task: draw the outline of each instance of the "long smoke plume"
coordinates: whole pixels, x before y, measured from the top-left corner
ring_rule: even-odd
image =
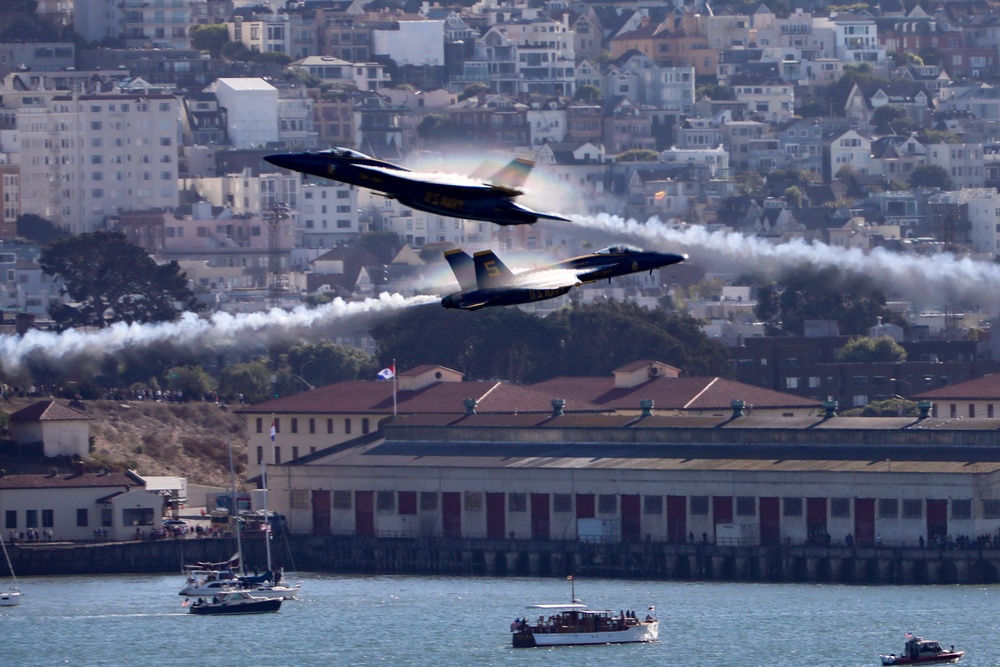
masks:
[[[117,323],[105,329],[93,331],[68,330],[60,333],[32,330],[22,336],[0,336],[0,364],[6,372],[17,372],[27,361],[71,363],[81,358],[98,359],[128,350],[187,349],[200,352],[263,345],[269,342],[293,337],[309,339],[335,333],[338,327],[360,328],[365,317],[434,301],[437,297],[428,296],[404,297],[398,294],[383,294],[378,297],[356,302],[346,302],[339,298],[328,304],[315,308],[298,307],[290,311],[275,308],[265,312],[232,315],[220,312],[206,318],[187,312],[177,321],[158,324],[133,324]]]
[[[868,252],[797,240],[776,244],[760,238],[731,232],[713,231],[698,225],[667,225],[655,217],[644,222],[607,215],[593,216],[572,216],[573,224],[608,235],[608,239],[632,238],[649,249],[688,253],[692,261],[706,269],[732,276],[745,272],[775,278],[781,271],[804,265],[820,268],[830,267],[868,275],[892,298],[902,298],[924,307],[944,307],[948,305],[977,306],[994,313],[1000,294],[1000,265],[949,254],[919,255],[896,253],[878,248]]]

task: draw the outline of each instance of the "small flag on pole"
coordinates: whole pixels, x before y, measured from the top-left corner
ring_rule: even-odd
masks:
[[[394,364],[392,364],[386,368],[381,370],[376,376],[381,380],[389,380],[395,378],[395,371]]]

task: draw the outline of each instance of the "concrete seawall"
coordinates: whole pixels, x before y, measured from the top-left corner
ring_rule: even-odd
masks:
[[[720,546],[708,544],[606,543],[448,538],[386,538],[355,536],[292,536],[272,541],[273,562],[289,571],[344,573],[497,576],[562,576],[570,574],[593,577],[718,581],[859,583],[864,584],[987,584],[1000,582],[1000,549],[945,550],[899,547],[865,548],[797,546]],[[225,561],[235,553],[235,542],[230,539],[182,539],[115,543],[8,545],[17,576],[180,572],[184,563]],[[266,561],[265,546],[261,539],[246,539],[243,544],[247,566],[262,567]],[[8,576],[5,563],[0,563],[0,574]]]

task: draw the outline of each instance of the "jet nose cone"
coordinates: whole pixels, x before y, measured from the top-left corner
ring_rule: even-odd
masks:
[[[287,169],[294,170],[301,162],[301,157],[294,154],[276,154],[263,157],[264,160],[276,166]]]

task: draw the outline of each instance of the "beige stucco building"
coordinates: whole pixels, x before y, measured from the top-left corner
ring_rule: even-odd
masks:
[[[9,420],[11,433],[14,440],[22,444],[42,443],[44,457],[56,457],[60,456],[85,458],[89,457],[90,416],[80,411],[61,404],[53,400],[46,400],[35,403],[12,414]]]

